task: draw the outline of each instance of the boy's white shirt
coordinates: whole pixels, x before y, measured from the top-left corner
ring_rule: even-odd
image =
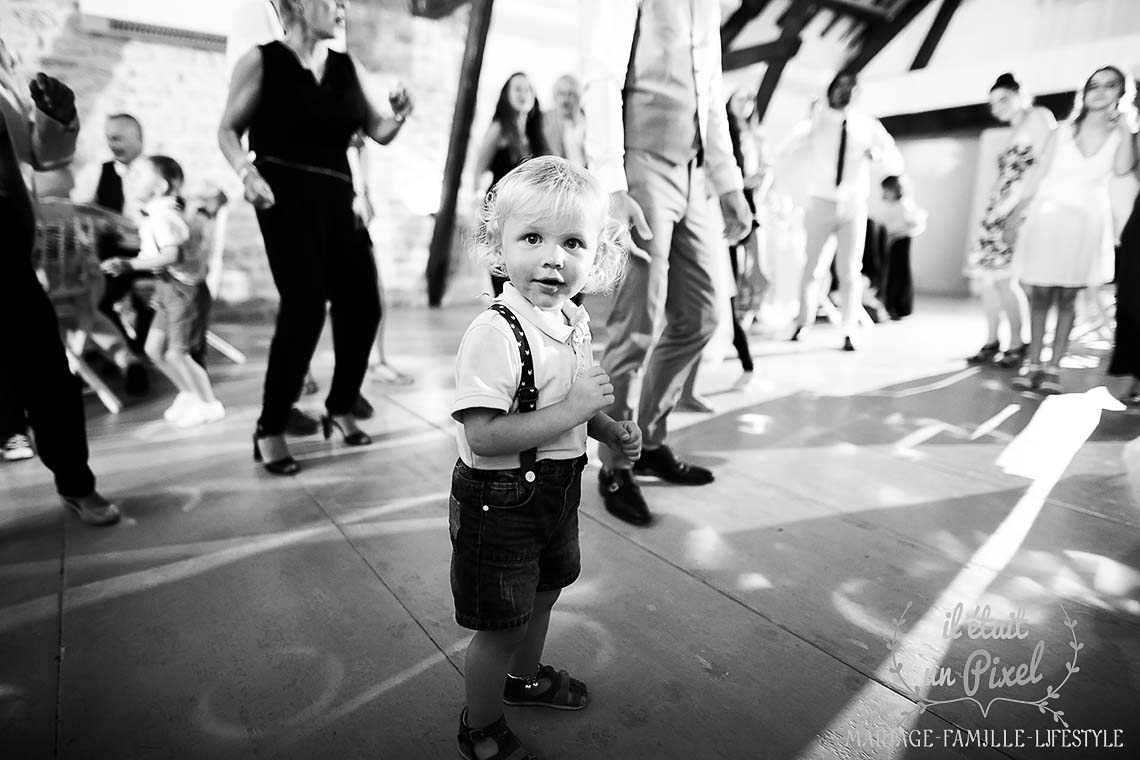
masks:
[[[138,259],[142,261],[157,257],[163,248],[171,246],[181,246],[189,239],[189,228],[182,215],[177,209],[177,199],[172,196],[162,196],[145,203],[143,220],[140,226],[140,249]]]
[[[487,408],[510,413],[517,412],[517,392],[521,371],[519,347],[506,320],[490,308],[473,319],[461,341],[456,362],[456,391],[452,411],[457,427],[457,443],[461,460],[476,469],[512,469],[520,466],[518,452],[490,458],[474,455],[467,441],[460,412],[474,408]],[[593,364],[588,312],[568,300],[559,314],[536,309],[511,283],[506,283],[503,294],[495,301],[506,305],[517,317],[530,346],[538,395],[538,410],[563,401],[576,377]],[[574,459],[586,452],[586,425],[584,423],[538,446],[537,459]]]

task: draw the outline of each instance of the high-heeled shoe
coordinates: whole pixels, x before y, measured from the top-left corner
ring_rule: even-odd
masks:
[[[253,436],[253,458],[256,463],[262,463],[265,470],[271,474],[285,476],[291,476],[297,474],[301,469],[299,464],[291,455],[281,459],[269,462],[263,462],[263,458],[259,444],[259,437],[256,431]]]
[[[334,426],[342,435],[347,446],[364,446],[369,445],[373,442],[371,437],[366,433],[360,430],[350,433],[346,433],[342,426],[330,415],[325,414],[321,418],[321,423],[323,435],[326,441],[330,439]]]

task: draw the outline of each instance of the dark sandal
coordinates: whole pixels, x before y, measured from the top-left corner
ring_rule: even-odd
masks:
[[[550,682],[548,688],[540,692],[534,687],[529,686],[526,680],[508,676],[504,691],[503,703],[513,706],[538,706],[561,710],[579,710],[584,708],[588,701],[588,690],[584,683],[571,677],[566,670],[556,671],[553,667],[540,664],[535,679],[547,678]]]
[[[1064,388],[1060,381],[1059,374],[1059,370],[1053,369],[1048,369],[1043,371],[1041,380],[1038,384],[1038,389],[1042,394],[1049,395],[1056,395],[1064,393]]]
[[[1002,355],[1001,359],[996,363],[1003,368],[1012,369],[1020,367],[1024,362],[1028,354],[1029,345],[1024,343],[1016,347],[1005,351]]]
[[[469,711],[465,706],[461,713],[457,741],[459,755],[467,760],[479,760],[475,750],[475,744],[485,739],[495,740],[499,750],[486,760],[538,760],[537,756],[532,753],[523,746],[518,738],[507,725],[504,715],[488,726],[478,729],[473,729],[467,726],[466,719]]]
[[[1000,352],[1000,348],[999,343],[995,341],[984,345],[976,354],[966,359],[967,363],[971,365],[986,364],[993,362],[995,358]]]

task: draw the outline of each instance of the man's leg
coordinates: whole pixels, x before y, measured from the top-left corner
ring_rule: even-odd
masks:
[[[867,219],[864,213],[856,215],[853,219],[841,221],[837,228],[836,262],[840,286],[842,317],[842,328],[846,337],[852,338],[859,326],[859,316],[863,309],[862,300],[863,280],[862,276],[863,256],[866,239]]]
[[[721,231],[716,227],[706,193],[703,170],[694,164],[689,169],[686,212],[675,228],[669,258],[668,279],[664,330],[649,359],[641,392],[639,421],[644,433],[643,444],[647,451],[665,444],[667,433],[667,417],[676,404],[687,377],[699,360],[702,351],[715,331],[717,320],[716,294],[713,274],[723,243]]]
[[[616,420],[627,420],[633,417],[633,402],[629,395],[634,376],[641,371],[663,315],[668,292],[669,256],[675,221],[685,212],[683,189],[671,175],[684,171],[640,151],[629,151],[626,162],[631,195],[642,207],[653,236],[651,240],[639,240],[634,232],[636,243],[650,255],[650,262],[631,257],[629,270],[616,296],[607,325],[607,344],[600,363],[614,385],[615,402],[607,412]],[[600,450],[601,464],[608,469],[629,469],[633,464],[604,445]]]
[[[799,313],[796,322],[797,332],[814,324],[818,307],[819,291],[825,276],[829,270],[831,262],[831,251],[826,243],[835,230],[835,212],[836,204],[832,201],[812,198],[804,216],[805,236],[805,259],[801,282]]]

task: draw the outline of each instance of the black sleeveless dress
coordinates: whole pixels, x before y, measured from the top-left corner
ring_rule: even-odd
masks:
[[[1108,373],[1117,376],[1130,376],[1140,379],[1140,197],[1138,197],[1131,214],[1122,232],[1116,259],[1116,330],[1113,351]]]

